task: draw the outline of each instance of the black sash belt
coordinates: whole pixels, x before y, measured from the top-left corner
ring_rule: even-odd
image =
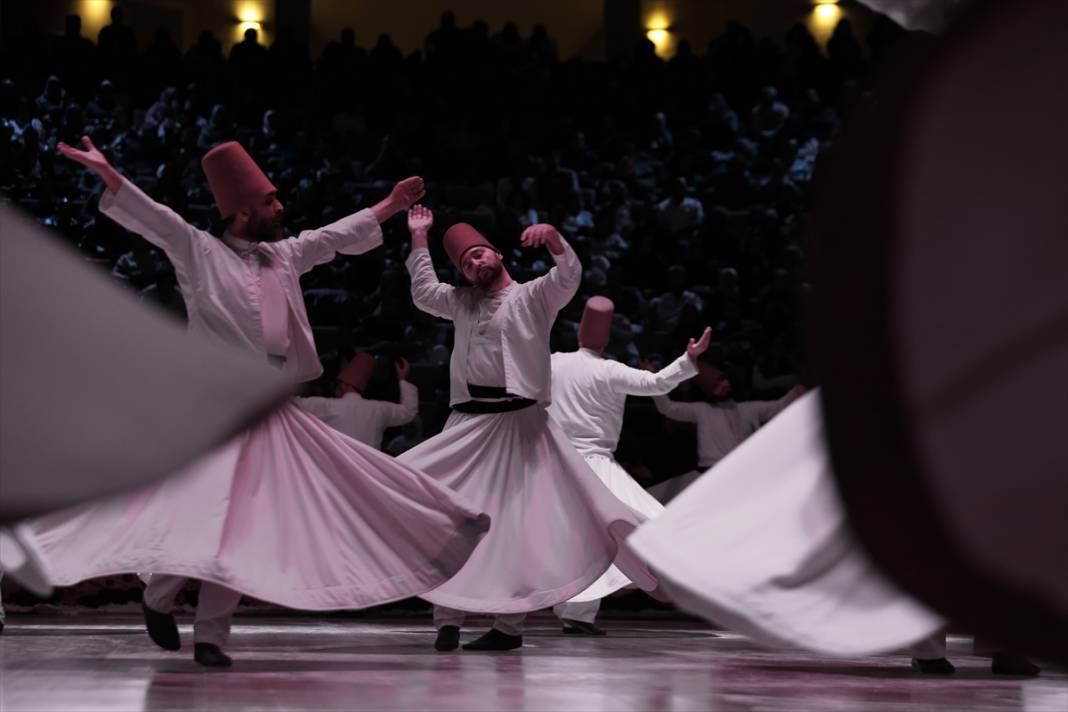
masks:
[[[499,398],[508,400],[492,401],[466,401],[452,406],[453,410],[467,414],[481,414],[511,412],[523,409],[536,404],[535,400],[520,397],[507,392],[504,387],[481,386],[473,384],[468,384],[469,394],[474,398]]]

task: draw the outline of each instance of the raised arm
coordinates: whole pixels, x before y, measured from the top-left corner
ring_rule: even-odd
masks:
[[[402,358],[397,361],[395,366],[400,388],[400,402],[397,404],[385,402],[381,404],[384,408],[385,422],[388,427],[394,427],[410,423],[418,413],[418,388],[407,380],[411,369],[409,362]]]
[[[661,395],[653,397],[654,404],[659,412],[666,417],[670,419],[682,422],[691,422],[696,423],[701,409],[707,407],[707,404],[700,402],[684,402],[672,400],[667,395]]]
[[[317,265],[330,261],[339,253],[349,255],[360,255],[381,245],[383,240],[381,225],[398,212],[407,208],[425,195],[424,181],[419,177],[411,177],[397,183],[387,198],[372,207],[360,211],[321,228],[302,232],[299,236],[277,243],[276,249],[289,251],[294,265],[300,273],[307,272]]]
[[[609,371],[610,383],[614,390],[628,395],[647,396],[664,396],[682,382],[696,375],[698,371],[697,366],[697,358],[708,349],[711,338],[711,329],[707,327],[698,340],[690,339],[686,352],[672,363],[659,371],[653,372],[651,365],[643,364],[643,369],[636,369],[617,362],[609,362]]]
[[[536,247],[544,245],[548,248],[556,264],[547,274],[531,282],[530,287],[550,313],[554,314],[564,307],[574,296],[580,284],[582,275],[582,266],[575,252],[552,225],[544,224],[536,224],[525,229],[521,235],[520,242],[523,247]]]
[[[98,175],[104,182],[106,189],[100,201],[100,211],[127,229],[139,235],[165,252],[179,275],[186,273],[191,262],[192,242],[199,233],[174,211],[154,201],[119,173],[93,144],[87,135],[81,139],[85,150],[77,149],[63,142],[58,143],[58,150],[63,156],[84,166]]]
[[[411,292],[413,301],[417,308],[432,315],[452,320],[458,304],[458,295],[455,287],[440,282],[434,269],[428,247],[428,232],[433,223],[433,213],[423,206],[416,205],[409,210],[408,225],[411,236],[411,252],[406,262],[411,281]]]
[[[751,412],[758,420],[760,424],[766,423],[783,410],[791,403],[805,393],[807,388],[800,384],[795,386],[781,398],[773,401],[752,401],[740,403],[739,406]]]

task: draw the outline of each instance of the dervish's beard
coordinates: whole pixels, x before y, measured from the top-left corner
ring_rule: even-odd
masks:
[[[502,267],[501,263],[494,266],[484,266],[475,272],[474,286],[484,290],[491,286],[497,279],[501,273]]]
[[[248,227],[248,233],[255,241],[268,242],[272,242],[282,240],[285,236],[285,232],[281,222],[281,216],[277,219],[265,220],[251,220]]]

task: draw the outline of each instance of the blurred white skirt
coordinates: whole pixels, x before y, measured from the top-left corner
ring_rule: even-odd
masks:
[[[906,647],[940,631],[945,621],[890,583],[870,562],[851,533],[834,485],[824,439],[818,389],[804,396],[732,452],[673,501],[659,517],[639,528],[626,542],[657,572],[662,587],[680,607],[771,646],[792,646],[832,655],[876,654]]]

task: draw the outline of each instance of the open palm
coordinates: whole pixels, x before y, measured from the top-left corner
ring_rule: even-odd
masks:
[[[700,338],[696,341],[690,338],[687,348],[687,353],[692,359],[696,359],[708,349],[710,344],[712,333],[710,327],[706,327]]]
[[[88,136],[83,136],[81,141],[86,150],[81,150],[71,146],[63,142],[59,142],[57,148],[64,156],[81,164],[94,171],[99,172],[110,165],[102,153],[97,149]]]
[[[408,216],[408,227],[411,232],[428,232],[433,223],[433,214],[431,210],[421,205],[414,205],[409,209]]]

